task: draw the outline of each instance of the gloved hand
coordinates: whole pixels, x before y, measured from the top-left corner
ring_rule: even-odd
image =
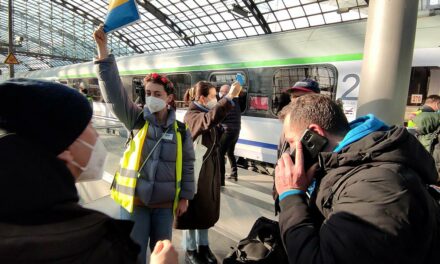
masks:
[[[231,99],[237,97],[240,93],[242,89],[241,85],[237,81],[233,83],[232,84],[230,88],[229,92],[226,96]]]

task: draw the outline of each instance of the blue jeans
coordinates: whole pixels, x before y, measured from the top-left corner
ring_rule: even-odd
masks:
[[[208,229],[198,229],[194,230],[185,230],[184,232],[186,245],[183,247],[187,249],[185,250],[196,250],[198,245],[199,246],[207,246],[209,245],[208,234]]]
[[[148,263],[146,259],[147,246],[149,242],[150,249],[152,252],[157,241],[165,239],[171,240],[172,234],[173,214],[171,208],[154,208],[154,209],[142,206],[135,206],[132,214],[121,207],[120,213],[121,219],[134,221],[134,226],[131,232],[131,237],[141,248],[138,258],[142,263]]]

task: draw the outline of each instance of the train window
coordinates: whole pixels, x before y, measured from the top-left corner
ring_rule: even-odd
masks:
[[[268,96],[254,95],[249,95],[249,110],[260,110],[267,111],[269,108],[269,100]]]
[[[83,89],[87,89],[88,95],[92,97],[93,101],[97,102],[101,102],[102,98],[101,93],[99,88],[98,79],[96,78],[90,78],[88,79],[72,79],[68,81],[68,85],[78,90]]]
[[[290,102],[290,96],[286,91],[296,82],[306,78],[310,78],[316,80],[320,85],[321,93],[329,96],[334,100],[336,95],[337,75],[336,68],[332,65],[303,65],[301,66],[295,66],[276,70],[273,78],[272,112],[275,115],[286,105]]]
[[[184,107],[184,95],[186,91],[186,90],[190,88],[192,83],[191,75],[188,73],[180,73],[176,74],[166,74],[169,79],[174,85],[176,91],[176,95],[175,99],[176,105],[179,108]]]
[[[248,80],[248,76],[245,71],[244,71],[238,70],[240,71],[228,71],[214,72],[209,75],[209,82],[213,83],[216,87],[217,91],[222,85],[227,84],[231,85],[232,83],[236,81],[236,77],[238,73],[242,75],[244,80],[243,91],[245,92],[240,96],[239,100],[241,111],[243,112],[245,111],[247,107],[246,92],[248,89],[249,84]]]
[[[191,75],[188,73],[179,73],[175,74],[166,74],[169,80],[174,84],[175,90],[175,101],[178,108],[184,107],[183,99],[184,97],[185,91],[191,87]],[[132,78],[132,85],[136,94],[135,97],[135,102],[143,105],[145,95],[144,90],[143,84],[143,80],[145,76],[137,76]]]

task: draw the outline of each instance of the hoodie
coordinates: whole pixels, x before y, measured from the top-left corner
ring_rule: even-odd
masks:
[[[437,263],[435,254],[440,251],[439,207],[426,190],[426,185],[436,183],[437,173],[432,158],[415,137],[409,134],[405,128],[397,127],[383,127],[367,133],[353,142],[344,144],[338,152],[320,153],[321,173],[316,175],[317,188],[310,200],[304,195],[289,196],[281,201],[280,227],[284,244],[287,250],[290,263]]]

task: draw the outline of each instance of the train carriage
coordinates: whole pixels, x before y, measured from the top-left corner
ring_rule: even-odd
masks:
[[[236,148],[236,155],[245,159],[262,162],[261,164],[271,166],[276,163],[276,151],[282,124],[275,118],[280,107],[283,92],[297,81],[306,77],[316,79],[320,84],[323,92],[333,98],[342,100],[345,113],[350,121],[356,117],[357,97],[361,83],[360,76],[366,25],[365,20],[340,24],[329,25],[245,39],[198,46],[164,52],[138,55],[117,58],[121,79],[128,93],[134,101],[138,99],[137,89],[146,73],[155,72],[166,73],[177,88],[177,102],[181,101],[186,90],[200,80],[208,80],[219,86],[226,83],[232,83],[237,73],[241,73],[245,80],[246,97],[242,100],[242,128]],[[420,105],[420,101],[412,99],[440,93],[440,16],[418,18],[414,56],[407,107],[408,114]],[[16,74],[22,77],[52,79],[76,88],[88,88],[90,94],[94,99],[94,117],[118,122],[102,101],[96,77],[93,70],[93,62],[43,70]],[[179,103],[177,115],[182,120],[185,112],[184,104]]]

